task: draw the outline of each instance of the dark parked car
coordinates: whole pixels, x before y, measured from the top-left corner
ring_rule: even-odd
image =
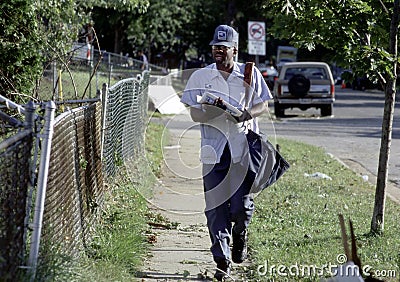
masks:
[[[275,67],[274,67],[270,65],[266,65],[268,66],[259,67],[259,69],[270,90],[271,91],[273,91],[274,85],[274,83],[277,78],[279,74]]]
[[[357,90],[361,90],[363,91],[367,89],[376,89],[383,90],[383,87],[378,83],[373,82],[365,76],[361,77],[359,77],[354,79],[352,83],[352,89]]]
[[[361,77],[355,77],[352,71],[350,70],[344,70],[337,79],[337,83],[335,84],[342,85],[342,88],[351,88],[354,90],[359,90],[363,91],[367,89],[378,89],[383,90],[383,87],[377,82],[373,82],[365,75]]]

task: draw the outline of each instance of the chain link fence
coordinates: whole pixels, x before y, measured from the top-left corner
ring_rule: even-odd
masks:
[[[100,145],[101,137],[101,103],[97,102],[90,105],[77,108],[66,112],[58,116],[55,121],[51,152],[43,221],[42,241],[51,242],[68,254],[76,256],[90,241],[90,229],[94,227],[98,210],[103,205],[103,180]]]
[[[0,273],[1,281],[11,281],[19,277],[21,265],[24,265],[25,261],[28,215],[27,207],[30,202],[30,196],[29,192],[32,186],[32,159],[34,140],[33,124],[34,112],[33,102],[29,103],[24,108],[0,96],[0,103],[5,103],[5,106],[0,104],[0,131],[2,139],[0,143]]]
[[[106,108],[105,122],[104,158],[105,169],[106,175],[114,176],[116,171],[117,165],[122,162],[132,158],[144,152],[144,131],[146,118],[148,99],[148,94],[149,74],[145,71],[146,74],[142,80],[132,79],[123,80],[109,89]]]
[[[0,110],[0,124],[3,129],[0,144],[0,281],[15,281],[16,277],[26,276],[26,268],[31,277],[35,276],[37,267],[50,252],[58,252],[71,257],[77,257],[91,241],[91,237],[104,203],[105,181],[117,173],[119,164],[136,157],[144,152],[144,135],[148,101],[147,89],[149,82],[150,73],[146,71],[139,76],[122,80],[109,88],[104,84],[103,90],[97,91],[97,97],[79,101],[80,106],[76,106],[77,101],[65,101],[57,100],[57,111],[58,115],[55,119],[47,118],[52,114],[42,113],[43,103],[36,106],[35,124],[24,130],[18,129],[26,125],[26,121],[15,118],[9,114],[11,102],[0,96],[0,102],[6,104]],[[15,105],[19,112],[26,112],[23,106]],[[47,140],[49,145],[47,149],[50,153],[45,157]],[[30,196],[36,199],[33,205]],[[39,199],[43,195],[43,204]]]
[[[2,279],[7,280],[12,279],[14,274],[18,272],[19,266],[23,264],[24,260],[25,236],[25,228],[26,210],[28,191],[30,184],[30,162],[33,137],[31,130],[23,130],[13,137],[19,136],[13,140],[10,140],[9,144],[1,146],[0,153],[0,210],[0,271]]]

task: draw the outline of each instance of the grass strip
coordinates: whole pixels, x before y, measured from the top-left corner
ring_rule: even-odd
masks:
[[[338,214],[343,214],[346,223],[347,233],[350,234],[348,220],[353,221],[359,255],[364,270],[369,270],[374,273],[375,277],[389,281],[398,281],[400,274],[400,240],[398,235],[400,231],[399,219],[400,207],[387,198],[385,217],[385,233],[381,236],[370,235],[370,225],[373,209],[375,188],[360,176],[324,152],[323,149],[302,143],[286,140],[279,140],[282,153],[291,165],[290,170],[275,184],[257,196],[256,201],[256,211],[250,228],[249,242],[252,261],[251,274],[252,281],[319,281],[323,277],[329,276],[333,266],[339,265],[343,259],[344,249],[341,237]],[[319,177],[309,177],[317,172],[329,176],[331,180]]]
[[[100,227],[88,253],[88,257],[83,258],[80,267],[71,281],[136,281],[136,275],[143,264],[148,253],[148,235],[149,227],[148,222],[153,222],[157,216],[150,212],[145,199],[149,196],[157,178],[160,174],[162,160],[161,141],[165,138],[163,125],[149,123],[146,133],[146,159],[143,158],[123,169],[119,176],[110,185]]]

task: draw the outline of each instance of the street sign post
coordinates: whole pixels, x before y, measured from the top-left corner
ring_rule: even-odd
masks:
[[[248,53],[251,55],[256,55],[256,65],[258,65],[258,57],[259,55],[264,56],[266,55],[265,28],[265,22],[248,21]]]

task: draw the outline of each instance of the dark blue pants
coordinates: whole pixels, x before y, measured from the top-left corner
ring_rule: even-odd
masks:
[[[211,251],[216,262],[222,259],[231,260],[231,254],[229,245],[231,239],[232,231],[238,234],[244,231],[248,226],[254,211],[254,205],[253,196],[248,194],[254,180],[255,174],[248,169],[248,167],[244,167],[239,163],[231,164],[231,156],[227,143],[222,156],[220,162],[214,165],[203,164],[203,181],[206,204],[205,214],[207,219],[207,223],[212,244]]]

